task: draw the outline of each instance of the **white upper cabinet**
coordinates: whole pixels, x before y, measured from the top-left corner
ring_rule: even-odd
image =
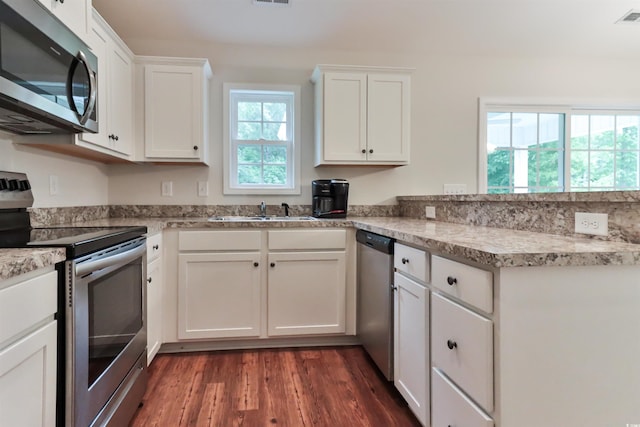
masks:
[[[88,33],[91,11],[91,0],[37,0],[49,10],[69,28],[77,35],[85,41]]]
[[[154,162],[170,162],[208,164],[209,113],[209,82],[211,71],[208,61],[201,59],[139,57],[137,61],[142,70],[144,109],[144,156],[143,161]]]
[[[133,126],[133,54],[103,19],[94,11],[90,34],[88,40],[91,48],[98,58],[98,108],[99,132],[95,134],[89,133],[83,133],[78,136],[79,140],[93,145],[79,144],[105,154],[129,160],[132,156],[134,143]]]
[[[410,70],[401,68],[339,66],[317,65],[311,79],[315,86],[315,165],[350,164],[389,165],[404,165],[409,163],[411,91],[410,86]]]

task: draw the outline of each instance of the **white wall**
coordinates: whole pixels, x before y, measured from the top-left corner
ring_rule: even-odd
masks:
[[[34,198],[34,207],[55,207],[104,205],[108,203],[108,183],[107,166],[97,163],[37,149],[26,145],[14,144],[13,141],[21,138],[0,133],[0,171],[25,172],[30,181]],[[58,177],[58,195],[50,195],[49,185],[50,174]]]
[[[640,65],[640,60],[614,60],[579,58],[538,58],[440,57],[372,52],[320,51],[202,45],[138,40],[128,40],[134,53],[147,55],[208,57],[215,75],[212,81],[212,123],[210,167],[169,166],[114,166],[109,169],[109,201],[114,204],[226,204],[268,202],[310,203],[310,183],[312,179],[338,177],[350,180],[350,204],[392,204],[396,195],[423,194],[441,194],[444,183],[466,184],[470,193],[477,191],[477,102],[479,97],[548,97],[640,99],[640,85],[636,84]],[[380,65],[416,67],[412,80],[412,131],[411,162],[409,166],[392,168],[374,167],[313,167],[313,94],[309,76],[317,63],[364,65]],[[302,196],[223,196],[222,191],[222,82],[254,82],[300,84],[302,88]],[[174,197],[160,197],[160,183],[163,179],[174,181]],[[210,196],[206,198],[196,197],[197,180],[209,180]]]

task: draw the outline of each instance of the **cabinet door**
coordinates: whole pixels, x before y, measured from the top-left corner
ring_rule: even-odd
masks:
[[[429,372],[428,329],[428,293],[425,287],[410,279],[395,272],[394,277],[395,292],[394,299],[394,384],[405,399],[411,409],[422,424],[426,425],[429,419],[429,392],[428,379]]]
[[[54,427],[56,421],[56,323],[55,320],[0,351],[0,426],[33,426]]]
[[[86,39],[89,21],[90,6],[89,8],[87,0],[67,0],[63,1],[55,0],[37,0],[48,9],[52,11],[66,26],[82,39]]]
[[[203,160],[204,153],[203,102],[204,90],[202,70],[197,67],[145,64],[145,154],[146,158]]]
[[[345,252],[329,252],[269,253],[268,282],[268,332],[269,336],[346,333],[346,285]]]
[[[368,96],[367,109],[367,160],[373,162],[409,162],[410,126],[410,77],[406,75],[384,74],[369,74],[367,81],[367,92]]]
[[[107,126],[110,142],[110,148],[121,153],[129,155],[132,153],[133,143],[133,66],[132,61],[128,54],[120,49],[115,43],[110,45],[108,60],[108,75],[109,81],[108,86],[108,121]]]
[[[367,134],[366,120],[367,116],[367,79],[365,73],[337,73],[327,72],[324,76],[324,96],[323,115],[324,119],[323,156],[325,161],[350,162],[366,162]]]
[[[147,328],[147,363],[150,364],[157,353],[162,343],[162,295],[163,291],[162,287],[163,283],[161,258],[157,258],[147,266],[147,310],[146,314]]]
[[[178,313],[178,339],[202,338],[257,337],[260,333],[260,255],[257,251],[250,253],[213,253],[179,254]]]

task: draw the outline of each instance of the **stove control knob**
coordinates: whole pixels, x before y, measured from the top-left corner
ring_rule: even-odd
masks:
[[[19,183],[19,191],[26,191],[32,189],[28,180],[20,180]]]
[[[9,187],[8,180],[5,178],[0,178],[0,191],[3,191],[8,189]]]
[[[17,191],[19,188],[18,180],[16,179],[10,179],[8,182],[9,187],[9,191]]]

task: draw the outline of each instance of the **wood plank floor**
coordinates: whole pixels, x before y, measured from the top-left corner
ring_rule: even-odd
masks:
[[[362,347],[342,347],[293,349],[272,349],[166,354],[157,355],[149,369],[150,378],[147,392],[143,400],[144,404],[135,415],[129,427],[146,427],[211,426],[218,427],[237,426],[256,427],[263,426],[306,427],[310,426],[331,427],[411,427],[420,425],[391,383],[387,382],[375,368]]]

